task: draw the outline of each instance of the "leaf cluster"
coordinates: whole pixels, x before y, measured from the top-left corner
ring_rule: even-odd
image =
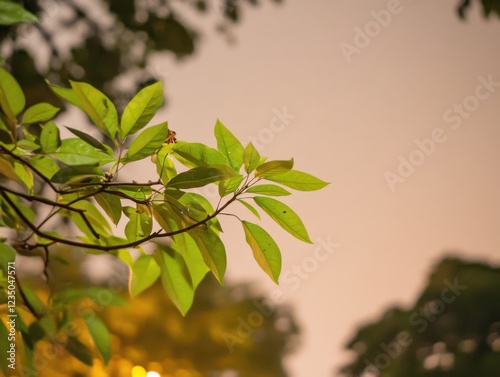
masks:
[[[8,265],[18,254],[41,257],[47,266],[53,248],[63,246],[81,249],[85,253],[108,253],[118,258],[130,267],[129,292],[134,297],[160,279],[167,294],[183,315],[190,309],[197,287],[210,271],[222,285],[227,263],[225,246],[220,236],[223,231],[219,218],[232,203],[240,203],[259,219],[261,213],[266,214],[286,231],[301,241],[311,242],[302,220],[289,206],[276,198],[291,195],[289,189],[311,191],[323,188],[327,183],[307,173],[293,169],[294,159],[266,161],[250,142],[245,147],[222,122],[217,121],[214,128],[216,149],[201,143],[174,140],[167,122],[149,125],[163,103],[163,88],[160,82],[149,85],[136,94],[120,115],[111,100],[92,85],[82,82],[71,81],[68,88],[48,84],[54,93],[64,101],[82,110],[91,121],[93,136],[83,127],[65,127],[72,136],[64,138],[62,130],[54,120],[60,110],[49,103],[38,103],[27,108],[24,94],[16,80],[5,70],[0,68],[0,224],[0,228],[7,230],[7,237],[0,240],[2,250],[0,283],[5,287]],[[89,291],[67,293],[44,301],[17,284],[26,309],[35,320],[25,330],[26,344],[32,344],[72,322],[75,315],[68,302],[90,297]],[[270,278],[277,283],[281,269],[281,253],[277,244],[266,230],[256,223],[233,216],[241,222],[245,238],[257,263]],[[97,319],[87,322],[88,331],[104,361],[109,359],[110,341],[104,326]],[[154,162],[157,176],[147,182],[125,181],[119,179],[137,163],[144,164]],[[89,361],[81,344],[65,343],[66,348],[83,362]],[[201,193],[206,185],[217,185],[220,200],[215,204]],[[130,249],[136,249],[140,256],[132,258]],[[69,232],[57,224],[71,224]],[[119,224],[123,229],[123,233],[113,231]],[[78,342],[77,338],[70,337],[71,342]]]

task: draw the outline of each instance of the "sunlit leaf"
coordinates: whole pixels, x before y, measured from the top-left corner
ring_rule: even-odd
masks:
[[[43,153],[50,153],[55,152],[60,145],[61,145],[61,141],[59,133],[59,129],[54,122],[47,122],[43,127],[40,136],[40,143]]]
[[[254,207],[244,200],[238,199],[237,201],[239,202],[251,212],[259,219],[260,219],[260,215],[256,209]]]
[[[13,76],[3,68],[0,67],[0,105],[3,110],[5,114],[12,122],[16,123],[16,118],[23,110],[25,106],[26,102],[24,94],[21,88]]]
[[[130,220],[125,227],[125,234],[129,242],[134,242],[143,238],[147,236],[151,233],[152,227],[152,219],[143,209],[139,208],[125,207],[123,208],[124,212]]]
[[[138,258],[134,263],[131,269],[130,281],[129,286],[130,295],[134,297],[136,296],[151,286],[157,280],[160,275],[160,267],[155,259],[152,255],[145,254],[141,254]]]
[[[182,233],[174,236],[172,246],[177,252],[181,254],[185,262],[191,278],[193,288],[195,290],[210,270],[205,263],[199,247],[191,236],[187,233]]]
[[[110,359],[112,354],[111,343],[111,336],[106,326],[97,316],[94,316],[85,322],[87,326],[90,334],[97,349],[99,353],[102,358],[104,365],[107,365]]]
[[[48,103],[42,102],[44,103],[39,103],[32,106],[26,110],[23,116],[23,124],[31,124],[35,123],[46,122],[52,119],[52,118],[61,110]]]
[[[160,261],[161,271],[161,278],[162,284],[175,306],[178,308],[182,315],[185,315],[192,305],[194,297],[194,290],[188,271],[186,264],[180,254],[167,246],[158,246],[155,253]]]
[[[51,84],[48,81],[47,83],[53,92],[67,102],[79,108],[83,111],[85,111],[85,110],[81,101],[73,89],[69,88],[62,87]]]
[[[177,172],[174,164],[172,160],[169,155],[172,149],[172,144],[164,144],[159,150],[156,156],[156,160],[155,162],[156,166],[156,170],[163,183],[167,184],[169,180],[176,176]]]
[[[211,183],[223,180],[230,178],[236,174],[231,168],[223,165],[207,167],[197,167],[179,174],[168,182],[167,187],[170,187],[182,189],[201,187]]]
[[[272,181],[276,182],[296,190],[303,191],[312,191],[322,189],[330,183],[321,180],[307,173],[300,171],[295,170],[291,170],[282,174],[270,176],[266,176],[266,179]]]
[[[250,193],[271,196],[284,196],[291,195],[291,193],[283,188],[279,186],[271,184],[261,184],[263,185],[259,185],[253,186],[244,191],[247,193]]]
[[[245,170],[249,175],[252,171],[254,171],[257,166],[261,164],[261,158],[259,153],[255,148],[251,142],[247,145],[247,146],[244,151],[244,156],[243,154]]]
[[[206,214],[212,214],[214,213],[214,209],[212,205],[208,199],[198,193],[190,192],[188,195],[195,199],[205,210]],[[213,230],[217,233],[222,232],[222,228],[217,218],[218,217],[213,218],[207,222],[207,225],[211,226]]]
[[[24,164],[16,160],[14,161],[13,162],[13,166],[14,172],[15,172],[18,179],[26,186],[30,193],[33,193],[34,186],[34,179],[32,170],[30,169]]]
[[[103,165],[115,161],[114,157],[109,155],[78,138],[71,138],[62,140],[61,145],[53,154],[57,159],[69,165],[75,166],[82,165]]]
[[[243,163],[243,153],[244,149],[240,141],[218,120],[217,120],[214,131],[217,142],[217,148],[227,159],[232,168],[237,172],[239,171]]]
[[[103,171],[100,167],[88,166],[73,166],[71,167],[65,167],[59,170],[51,177],[51,181],[55,183],[65,183],[74,182],[92,179],[96,180],[100,179],[103,175]]]
[[[163,101],[163,90],[161,82],[157,82],[144,88],[129,102],[124,111],[121,120],[121,130],[123,139],[127,136],[136,132],[143,128],[153,117],[161,106]]]
[[[255,170],[255,177],[267,177],[275,175],[284,173],[292,169],[293,165],[293,158],[289,160],[279,160],[269,161],[262,164],[258,166]]]
[[[220,197],[223,197],[232,193],[236,191],[239,187],[244,178],[243,176],[238,174],[238,175],[229,179],[219,182],[219,187],[218,189]]]
[[[91,85],[83,82],[70,81],[71,87],[78,98],[81,102],[83,109],[98,128],[112,139],[114,139],[118,129],[118,115],[114,105],[107,96]]]
[[[274,220],[284,229],[295,237],[305,242],[312,243],[302,221],[299,217],[290,207],[279,201],[271,198],[258,196],[253,198],[257,205],[260,207]]]
[[[195,241],[202,255],[205,262],[219,282],[221,284],[223,284],[223,280],[226,268],[227,261],[226,260],[226,254],[224,245],[218,236],[209,227],[199,226],[188,232],[191,235]]]
[[[122,212],[121,209],[121,202],[119,197],[108,193],[100,193],[94,196],[96,201],[101,207],[109,217],[116,226],[120,220]]]
[[[126,162],[130,162],[139,160],[152,155],[157,150],[160,148],[168,134],[168,122],[164,122],[148,128],[141,132],[132,142],[124,158]]]
[[[107,153],[112,156],[113,155],[113,151],[110,147],[103,144],[99,141],[97,140],[87,133],[70,127],[66,127],[68,130],[81,139],[95,148],[102,150],[102,151]]]
[[[173,156],[186,166],[190,168],[212,165],[228,165],[228,162],[225,156],[218,151],[203,144],[199,143],[188,143],[179,141],[173,145]]]
[[[30,160],[31,165],[35,167],[42,175],[49,179],[57,173],[60,169],[55,160],[47,156],[43,155],[34,155]]]
[[[264,229],[257,225],[246,221],[241,221],[245,232],[246,241],[251,247],[255,259],[259,265],[274,282],[278,283],[278,279],[281,271],[281,253],[278,246],[270,235]]]

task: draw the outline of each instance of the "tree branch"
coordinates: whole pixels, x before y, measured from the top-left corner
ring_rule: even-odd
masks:
[[[101,245],[84,243],[61,238],[45,233],[33,224],[26,217],[15,205],[5,192],[0,192],[6,201],[26,225],[37,235],[55,242],[67,245],[89,249],[100,250],[106,252],[128,248],[133,248],[145,242],[150,241],[156,238],[160,238],[171,237],[175,235],[183,233],[205,224],[209,221],[217,216],[233,202],[237,199],[238,192],[220,208],[210,215],[208,215],[205,219],[181,229],[175,231],[163,233],[159,231],[153,233],[148,236],[133,242],[117,245]]]

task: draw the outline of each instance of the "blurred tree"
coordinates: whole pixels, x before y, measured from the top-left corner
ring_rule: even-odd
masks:
[[[406,309],[395,307],[387,310],[379,320],[366,325],[358,329],[356,335],[347,343],[347,348],[355,353],[355,359],[340,370],[342,376],[420,377],[498,377],[500,372],[500,268],[477,262],[471,262],[449,257],[437,264],[429,278],[428,284],[412,308]]]
[[[490,15],[495,14],[500,18],[500,0],[480,0],[484,17],[488,18]],[[472,5],[473,1],[471,0],[460,0],[457,10],[458,14],[461,19],[466,19],[466,13]]]
[[[165,52],[179,59],[194,55],[199,38],[202,21],[196,19],[196,15],[216,15],[216,29],[230,38],[231,26],[239,21],[245,4],[258,5],[258,0],[193,0],[185,1],[163,0],[142,1],[128,0],[95,0],[89,1],[67,0],[26,0],[21,2],[27,10],[38,16],[41,22],[34,25],[13,25],[0,27],[0,50],[11,72],[21,84],[26,94],[28,106],[49,98],[53,104],[60,104],[44,83],[43,77],[48,78],[55,84],[65,85],[69,79],[87,82],[104,92],[114,101],[120,100],[124,101],[143,84],[158,80],[163,71],[161,66],[147,67],[153,52]],[[270,0],[278,4],[283,0]]]
[[[298,327],[289,307],[279,306],[263,296],[256,294],[251,286],[246,284],[220,286],[215,279],[206,278],[199,287],[193,306],[184,318],[165,294],[160,281],[139,296],[129,299],[126,305],[103,308],[91,304],[87,301],[78,301],[69,305],[78,305],[83,318],[76,327],[83,329],[77,336],[78,341],[91,348],[93,342],[86,331],[85,320],[92,323],[94,313],[103,320],[112,335],[113,355],[108,365],[104,366],[98,355],[87,355],[93,359],[93,366],[86,365],[72,356],[62,347],[55,351],[56,357],[44,357],[49,339],[37,344],[38,366],[37,376],[44,377],[90,376],[145,377],[146,371],[156,371],[160,376],[197,377],[205,376],[270,377],[287,377],[282,358],[293,351],[298,343]],[[76,289],[92,285],[87,275],[78,271],[82,263],[80,256],[76,260],[61,251],[49,271],[52,288],[55,293],[64,291],[69,285]],[[102,298],[110,291],[127,291],[127,268],[115,264],[114,273],[118,280],[110,280],[100,288]],[[67,334],[54,334],[54,338],[62,339]],[[60,271],[66,271],[62,280]],[[60,263],[64,263],[65,268],[61,269]],[[37,284],[45,285],[41,279]],[[94,264],[100,261],[92,260]]]

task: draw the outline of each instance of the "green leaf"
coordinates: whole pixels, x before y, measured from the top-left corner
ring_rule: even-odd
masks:
[[[152,192],[151,186],[137,185],[122,185],[118,186],[113,186],[112,188],[108,188],[106,191],[112,193],[116,191],[121,193],[125,195],[133,200],[143,201],[147,199],[151,196]]]
[[[8,267],[10,263],[15,261],[16,256],[16,252],[14,248],[7,244],[2,241],[1,243],[0,241],[0,268],[3,272],[5,276],[10,275],[8,271],[9,271]]]
[[[0,105],[4,112],[11,122],[16,123],[16,117],[23,111],[26,102],[24,94],[21,88],[13,76],[8,72],[4,69],[0,67]]]
[[[122,212],[121,209],[121,201],[118,196],[107,193],[99,193],[94,196],[96,202],[100,205],[111,220],[116,226],[120,220]]]
[[[55,160],[47,156],[43,155],[35,155],[30,159],[30,163],[44,176],[49,179],[55,175],[60,169]]]
[[[54,122],[47,122],[43,127],[40,136],[40,143],[43,153],[50,153],[55,152],[60,145],[61,145],[61,141],[59,133],[59,129]]]
[[[125,227],[125,234],[129,242],[134,242],[148,236],[151,232],[152,228],[152,220],[150,216],[138,204],[138,208],[126,207],[123,208],[124,212],[130,220]]]
[[[23,291],[26,298],[29,303],[38,315],[43,315],[48,312],[47,311],[45,304],[40,300],[38,296],[31,288],[23,286]]]
[[[174,164],[172,160],[169,156],[172,148],[172,144],[164,144],[159,150],[156,156],[156,162],[155,160],[157,174],[161,179],[165,186],[169,181],[171,179],[177,175],[177,172]]]
[[[217,142],[217,148],[227,159],[232,168],[238,173],[243,163],[243,147],[240,141],[218,120],[217,120],[214,131]]]
[[[94,204],[88,201],[82,200],[72,204],[72,207],[75,208],[80,209],[85,211],[85,216],[92,227],[92,229],[90,229],[88,224],[84,222],[84,221],[81,215],[72,211],[68,213],[71,218],[77,227],[83,232],[91,239],[95,238],[94,232],[98,233],[97,234],[105,236],[111,233],[111,228],[109,224],[106,219]]]
[[[131,269],[131,274],[129,286],[130,295],[134,297],[141,293],[152,285],[157,280],[160,275],[160,267],[155,259],[153,255],[145,254],[141,254],[138,258],[134,263]]]
[[[114,105],[107,96],[89,84],[81,82],[69,81],[74,92],[80,101],[83,109],[97,127],[113,140],[115,138],[118,128],[118,115]]]
[[[264,184],[260,185],[252,186],[245,191],[246,193],[250,193],[271,196],[284,196],[291,195],[291,193],[283,188],[279,186],[271,184]]]
[[[219,166],[205,167],[197,167],[179,174],[167,183],[167,187],[182,189],[201,187],[211,183],[230,178],[236,174],[232,169],[224,165],[217,165]]]
[[[151,207],[153,216],[157,222],[165,232],[171,232],[179,229],[178,222],[176,218],[176,214],[172,212],[168,205],[164,204],[159,205],[154,203]]]
[[[13,163],[14,172],[16,173],[18,179],[26,186],[30,193],[31,194],[33,193],[34,183],[34,179],[32,171],[24,164],[16,160]]]
[[[85,180],[90,181],[99,181],[103,175],[103,171],[100,167],[88,166],[74,166],[70,167],[66,167],[59,170],[51,177],[51,181],[55,183],[67,184],[72,183],[80,182]]]
[[[58,309],[66,306],[71,303],[78,302],[82,300],[89,299],[102,306],[122,306],[126,304],[126,302],[122,297],[103,287],[91,287],[89,288],[71,288],[54,294],[52,298],[52,307]]]
[[[272,181],[276,182],[296,190],[303,191],[314,191],[323,188],[330,183],[321,180],[307,173],[301,171],[295,170],[291,170],[282,174],[270,176],[266,176],[266,179]]]
[[[175,158],[180,162],[189,168],[213,165],[228,165],[228,161],[220,152],[201,143],[188,143],[179,141],[173,145],[172,151]]]
[[[32,106],[26,110],[23,116],[23,124],[30,124],[37,123],[46,122],[52,119],[52,118],[61,110],[48,103],[42,102],[44,103],[39,103]]]
[[[9,1],[0,1],[0,25],[9,25],[17,23],[35,23],[39,21],[35,15],[28,11],[22,6],[13,2]]]
[[[205,263],[201,252],[193,238],[187,233],[182,233],[174,236],[172,246],[183,258],[189,272],[193,289],[195,290],[210,270]]]
[[[266,177],[284,173],[292,169],[293,165],[293,158],[289,160],[277,160],[266,162],[258,166],[255,170],[255,177]]]
[[[87,326],[90,334],[97,349],[102,358],[104,365],[107,365],[110,359],[112,354],[111,341],[111,337],[109,332],[106,326],[97,316],[93,316],[91,319],[86,321]]]
[[[148,128],[141,132],[131,144],[125,156],[126,163],[139,160],[151,155],[162,146],[165,139],[168,135],[168,122],[164,122]]]
[[[122,138],[123,138],[136,132],[143,128],[153,117],[161,106],[163,101],[163,90],[161,82],[157,82],[144,88],[129,102],[124,111],[122,116],[121,123]]]
[[[200,251],[205,262],[219,282],[222,286],[227,262],[226,257],[226,253],[224,245],[218,236],[210,228],[201,226],[189,231],[189,235],[193,237]]]
[[[189,196],[189,197],[194,199],[200,206],[204,208],[205,215],[209,215],[214,213],[214,209],[212,205],[208,199],[198,193],[190,192],[191,193],[187,193],[183,196]],[[217,233],[222,232],[222,228],[216,216],[206,223],[207,225],[211,226],[213,230]]]
[[[84,132],[70,127],[65,127],[76,136],[95,148],[99,149],[106,153],[107,153],[112,156],[113,156],[113,152],[111,148],[110,147],[103,144],[99,141],[87,133]]]
[[[260,207],[274,220],[284,229],[295,237],[305,242],[312,243],[309,237],[302,221],[299,217],[290,207],[279,201],[271,198],[263,197],[254,197],[253,199],[259,207]]]
[[[161,278],[162,284],[172,301],[184,317],[193,303],[194,295],[194,289],[191,280],[189,276],[187,267],[181,255],[167,246],[158,246],[155,252],[160,261],[161,271]]]
[[[245,171],[249,174],[253,171],[254,171],[257,166],[261,164],[261,158],[259,153],[255,148],[251,142],[247,145],[247,146],[244,151],[243,160],[245,168]]]
[[[84,111],[86,111],[85,110],[82,103],[78,97],[73,89],[69,88],[60,87],[49,83],[48,81],[47,83],[53,92],[67,102],[79,108]]]
[[[278,246],[271,236],[262,228],[259,226],[250,222],[242,221],[243,226],[246,238],[246,242],[250,245],[255,259],[259,265],[274,282],[278,284],[278,280],[281,270],[281,253]]]
[[[238,175],[229,179],[219,182],[219,193],[220,197],[223,197],[236,191],[239,187],[244,178],[242,175],[238,174]]]
[[[243,200],[239,199],[237,201],[241,203],[243,205],[259,219],[260,219],[260,215],[256,209],[247,202]]]
[[[82,343],[75,337],[70,336],[66,345],[66,350],[72,355],[83,363],[89,366],[93,366],[93,355],[91,351]]]
[[[63,140],[60,147],[53,154],[57,159],[71,166],[86,165],[104,165],[109,163],[115,161],[114,157],[94,147],[78,138],[69,138]]]

